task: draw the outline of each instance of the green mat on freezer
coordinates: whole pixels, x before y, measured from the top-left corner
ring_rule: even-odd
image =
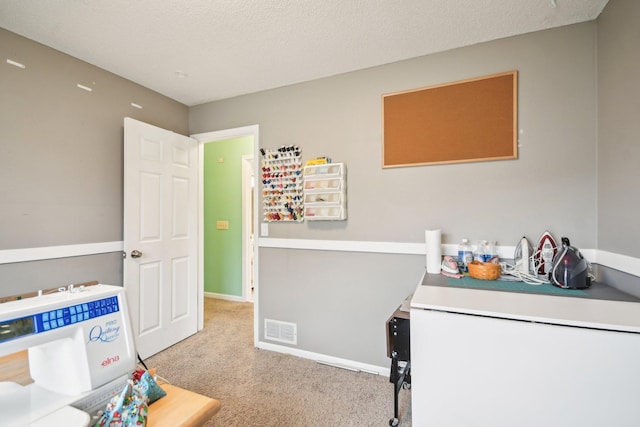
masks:
[[[497,290],[517,292],[524,292],[542,294],[549,294],[573,296],[589,296],[585,291],[577,289],[566,289],[560,288],[551,284],[530,285],[521,281],[512,281],[494,280],[492,281],[476,279],[469,276],[465,276],[461,279],[447,278],[447,285],[451,286],[493,290]]]

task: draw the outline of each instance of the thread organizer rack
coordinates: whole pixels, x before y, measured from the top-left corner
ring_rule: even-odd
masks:
[[[286,145],[274,150],[260,149],[262,157],[262,172],[263,218],[266,222],[283,221],[290,221],[299,222],[304,219],[302,161],[300,147],[293,145]]]

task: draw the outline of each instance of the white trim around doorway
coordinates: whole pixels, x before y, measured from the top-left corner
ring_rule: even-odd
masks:
[[[204,290],[204,261],[203,256],[204,250],[204,238],[203,234],[204,226],[204,218],[203,211],[204,205],[203,178],[204,166],[204,144],[206,143],[246,136],[253,136],[253,170],[254,176],[257,174],[259,154],[258,156],[259,139],[259,124],[235,128],[190,135],[199,142],[199,199],[198,218],[199,240],[198,280],[199,280],[199,289]],[[253,276],[252,280],[254,288],[254,345],[258,345],[259,339],[259,286],[257,273],[259,266],[257,243],[258,239],[253,238]],[[253,229],[258,230],[258,220],[259,216],[256,210],[258,205],[258,192],[254,190],[253,211]],[[198,329],[202,329],[201,324]]]

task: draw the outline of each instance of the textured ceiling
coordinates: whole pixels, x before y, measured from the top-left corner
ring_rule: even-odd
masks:
[[[221,99],[370,67],[499,38],[596,19],[608,0],[182,0],[0,0],[0,26],[4,28],[107,70],[190,106]]]

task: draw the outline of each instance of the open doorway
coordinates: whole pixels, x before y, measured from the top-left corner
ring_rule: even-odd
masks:
[[[250,239],[254,235],[253,231],[257,229],[258,216],[256,213],[258,192],[249,190],[245,191],[237,190],[242,193],[243,205],[248,207],[242,215],[243,232],[247,237],[245,246],[243,242],[242,256],[246,260],[237,264],[238,271],[242,271],[242,276],[248,275],[241,285],[242,291],[228,298],[243,301],[252,300],[254,308],[254,342],[257,346],[259,334],[258,324],[259,314],[259,291],[258,274],[259,262],[257,249],[258,245],[257,238]],[[205,289],[206,295],[204,266],[205,220],[204,210],[205,202],[204,187],[205,160],[204,150],[209,143],[218,142],[235,138],[248,137],[252,140],[252,154],[246,154],[247,159],[242,159],[238,166],[245,170],[246,175],[255,176],[257,165],[259,141],[259,129],[258,125],[244,127],[192,135],[190,136],[199,142],[199,159],[200,163],[199,190],[199,227],[200,233],[199,250],[199,278],[201,289]],[[206,221],[209,225],[213,218],[206,218]],[[243,200],[248,195],[250,203]],[[215,295],[221,297],[227,297],[224,295]],[[252,288],[252,292],[246,293]],[[249,177],[249,188],[251,181]],[[217,222],[215,217],[213,222]],[[229,221],[229,226],[233,225]]]

